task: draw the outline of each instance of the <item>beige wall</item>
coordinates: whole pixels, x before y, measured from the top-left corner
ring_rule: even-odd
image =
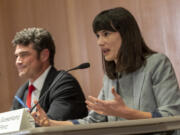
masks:
[[[83,70],[73,71],[72,74],[77,77],[86,95],[90,95],[97,96],[102,85],[102,81],[103,73],[101,63],[101,55],[99,47],[96,44],[96,38],[92,31],[91,24],[93,19],[97,13],[104,9],[120,6],[127,8],[136,18],[146,41],[149,46],[157,51],[164,53],[169,57],[173,64],[179,81],[180,83],[180,56],[179,58],[180,50],[180,7],[179,9],[180,1],[178,0],[0,0],[0,60],[1,64],[0,69],[0,84],[1,88],[0,103],[1,105],[0,112],[8,111],[10,107],[13,97],[17,89],[25,80],[18,78],[16,69],[14,65],[14,52],[11,41],[15,33],[26,27],[41,27],[45,28],[51,32],[54,38],[56,45],[56,51],[55,64],[58,69],[68,69],[81,63],[87,61],[91,63],[91,68]]]

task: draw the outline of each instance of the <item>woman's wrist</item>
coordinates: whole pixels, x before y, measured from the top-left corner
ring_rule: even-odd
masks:
[[[152,118],[152,114],[149,112],[145,112],[137,110],[130,108],[127,107],[124,112],[123,114],[123,118],[131,120],[136,119],[143,119]]]

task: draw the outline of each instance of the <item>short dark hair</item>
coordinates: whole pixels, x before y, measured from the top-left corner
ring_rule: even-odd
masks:
[[[49,63],[52,65],[54,65],[55,48],[55,44],[50,33],[46,30],[42,28],[38,28],[32,27],[34,28],[26,28],[19,32],[17,32],[13,40],[12,41],[12,42],[15,47],[19,44],[20,45],[27,46],[31,43],[33,43],[33,49],[37,50],[38,56],[40,56],[40,52],[44,49],[48,49],[50,54],[49,59]]]
[[[117,7],[117,8],[110,9],[103,11],[96,16],[93,22],[93,29],[94,33],[96,33],[101,30],[106,30],[114,32],[119,32],[120,35],[122,39],[122,43],[120,49],[119,48],[117,59],[118,57],[117,63],[116,65],[114,61],[106,61],[102,56],[103,62],[103,66],[104,70],[110,79],[115,79],[115,73],[118,72],[131,73],[135,71],[141,67],[146,61],[146,56],[156,53],[148,47],[144,41],[137,23],[135,19],[131,13],[127,10],[121,7]]]

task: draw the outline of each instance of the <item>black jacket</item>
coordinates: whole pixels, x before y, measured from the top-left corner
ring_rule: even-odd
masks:
[[[77,81],[71,74],[65,73],[61,79],[52,88],[42,99],[40,102],[40,105],[44,110],[47,113],[48,117],[54,120],[69,120],[81,118],[87,116],[88,111],[86,107],[84,94],[83,93],[81,88],[78,82]],[[58,71],[53,67],[52,67],[49,72],[46,78],[42,89],[40,94],[40,98],[43,95],[50,86],[58,74],[64,71]],[[19,88],[16,94],[19,98],[21,98],[26,104],[26,98],[28,91],[28,83],[27,81],[24,85]],[[16,99],[13,100],[12,110],[14,110],[22,108],[21,103],[20,105]]]

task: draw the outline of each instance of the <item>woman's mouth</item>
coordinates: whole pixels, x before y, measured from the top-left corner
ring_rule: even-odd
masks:
[[[103,54],[104,56],[108,55],[108,54],[110,51],[110,49],[102,49]]]

